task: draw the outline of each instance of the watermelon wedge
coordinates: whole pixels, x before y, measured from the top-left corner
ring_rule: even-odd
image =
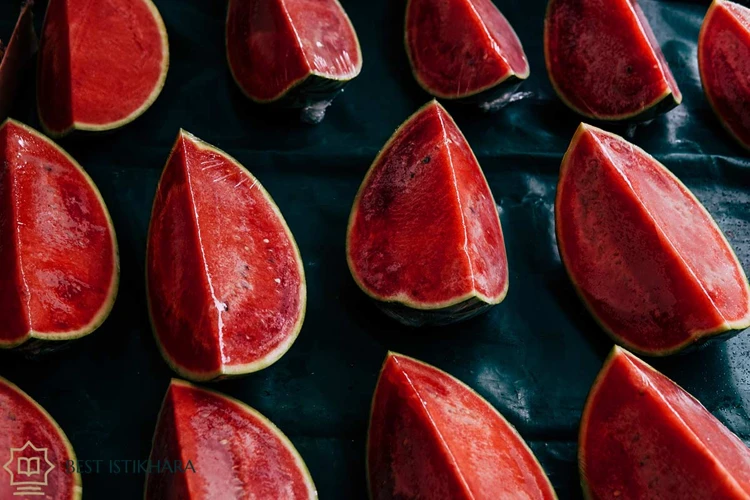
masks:
[[[615,347],[605,362],[589,394],[581,421],[579,441],[579,465],[584,497],[592,499],[746,499],[750,497],[750,451],[743,442],[704,408],[697,400],[668,378],[625,350]]]
[[[0,376],[0,499],[27,498],[43,498],[47,500],[79,500],[82,495],[81,475],[77,472],[69,472],[66,468],[66,462],[75,461],[76,457],[71,444],[62,430],[50,415],[34,400],[9,381]],[[27,467],[25,462],[36,465],[34,459],[38,460],[38,466]]]
[[[272,423],[255,410],[241,402],[218,393],[201,388],[179,380],[172,380],[159,414],[150,457],[151,463],[170,463],[172,468],[179,467],[183,471],[176,473],[164,470],[147,474],[144,500],[201,500],[205,499],[304,500],[318,499],[315,486],[303,460],[288,438]]]
[[[738,141],[741,145],[750,150],[750,8],[725,0],[715,0],[711,5],[705,17],[698,41],[698,60],[701,79],[706,96],[723,125]]]
[[[411,499],[430,500],[447,499],[460,500],[514,498],[537,499],[555,499],[556,495],[542,468],[522,438],[497,410],[470,388],[445,372],[414,359],[395,353],[389,353],[382,368],[373,399],[368,437],[367,464],[371,500]]]
[[[281,214],[268,193],[246,169],[225,153],[184,131],[180,131],[162,175],[154,201],[147,248],[147,294],[154,333],[165,359],[176,372],[189,379],[208,380],[246,374],[265,368],[279,359],[291,346],[301,329],[306,305],[306,289],[302,261],[294,239]]]
[[[438,98],[470,100],[483,102],[502,100],[504,96],[511,94],[530,73],[529,65],[519,39],[508,21],[490,0],[408,0],[406,12],[405,33],[406,48],[415,78],[426,91]]]
[[[681,103],[682,96],[646,17],[635,0],[549,0],[544,27],[544,45],[547,70],[554,89],[565,104],[578,113],[591,119],[613,121],[622,120],[643,121],[670,110]]]
[[[467,141],[447,111],[435,100],[423,107],[403,123],[385,145],[366,174],[352,207],[347,234],[347,255],[350,271],[360,288],[377,302],[387,314],[408,325],[445,324],[469,318],[502,301],[508,291],[508,267],[502,231],[495,201],[482,171]]]
[[[44,21],[38,62],[37,85],[38,112],[45,131],[52,136],[62,136],[76,130],[94,132],[114,129],[128,124],[146,111],[157,98],[165,82],[169,61],[167,33],[159,12],[151,0],[50,0]]]
[[[50,347],[52,342],[80,338],[92,332],[102,324],[114,304],[118,285],[119,263],[115,233],[108,211],[94,183],[73,158],[42,134],[14,120],[6,120],[0,127],[0,281],[0,348],[10,348],[26,343],[25,348]]]
[[[226,25],[226,44],[229,67],[236,82],[245,95],[256,103],[275,103],[283,107],[302,108],[302,120],[317,124],[324,118],[325,110],[348,82],[360,73],[362,65],[362,54],[355,30],[338,0],[230,0]]]
[[[644,151],[620,137],[583,123],[578,129],[562,162],[555,206],[557,241],[561,257],[571,279],[588,309],[615,341],[631,350],[654,356],[666,355],[703,344],[710,340],[726,338],[750,326],[750,291],[745,273],[725,237],[708,212],[688,189],[662,165]]]

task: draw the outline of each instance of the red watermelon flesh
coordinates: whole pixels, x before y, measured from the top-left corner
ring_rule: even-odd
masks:
[[[311,477],[301,457],[287,437],[261,414],[241,402],[212,391],[206,390],[178,380],[172,380],[158,418],[150,459],[152,463],[176,462],[185,470],[189,460],[195,472],[188,469],[183,473],[151,473],[147,474],[145,500],[223,499],[288,500],[317,499],[317,493]]]
[[[725,127],[745,147],[750,149],[750,9],[741,5],[723,0],[716,0],[712,4],[705,18],[699,39],[698,50],[698,58],[701,77],[706,96]]]
[[[558,247],[569,274],[585,303],[604,328],[622,345],[650,355],[665,355],[731,330],[741,330],[750,325],[750,293],[744,272],[726,239],[707,211],[685,186],[663,166],[642,150],[618,136],[587,125],[580,125],[562,162],[555,207]]]
[[[230,156],[181,130],[166,166],[157,191],[152,214],[147,255],[148,295],[155,334],[165,357],[176,371],[191,379],[210,379],[253,372],[272,364],[287,351],[296,338],[304,318],[306,291],[301,259],[295,242],[282,216],[266,191],[254,177]]]
[[[368,440],[368,476],[372,500],[407,499],[490,499],[509,498],[552,499],[556,496],[543,470],[528,447],[512,426],[489,403],[463,383],[437,368],[399,354],[389,353],[383,366],[373,400]]]
[[[579,114],[601,120],[620,120],[652,117],[655,113],[667,111],[680,103],[682,97],[652,30],[639,5],[633,0],[550,0],[545,21],[545,53],[548,72],[554,88],[563,101]]]
[[[26,68],[30,64],[37,47],[37,38],[33,26],[32,1],[27,1],[23,6],[17,22],[7,46],[4,51],[0,50],[0,119],[5,120],[14,102],[21,79]]]
[[[256,102],[270,102],[278,100],[310,77],[317,77],[330,82],[322,86],[335,88],[358,75],[361,69],[362,57],[357,36],[345,12],[337,0],[230,0],[226,30],[227,57],[233,76],[244,93]]]
[[[508,269],[502,231],[494,199],[475,156],[456,124],[441,105],[433,100],[407,120],[394,134],[374,161],[359,190],[350,217],[347,242],[347,252],[350,270],[360,287],[374,299],[420,310],[438,310],[473,300],[488,304],[496,304],[502,301],[508,289]]]
[[[118,261],[115,235],[108,212],[94,184],[77,163],[53,142],[32,129],[12,120],[7,120],[0,128],[0,259],[0,333],[0,347],[13,347],[31,339],[46,340],[66,340],[84,336],[96,329],[110,312],[116,295],[118,272]]]
[[[529,74],[529,66],[521,44],[515,32],[506,19],[490,0],[409,0],[407,5],[406,24],[406,49],[417,81],[430,93],[440,98],[460,98],[474,95],[494,87],[509,79],[525,79]]]
[[[113,129],[129,123],[143,113],[155,100],[163,87],[168,67],[168,45],[165,27],[156,8],[150,0],[50,0],[45,19],[38,62],[37,91],[39,114],[45,130],[52,135],[63,135],[73,130],[99,131]]]
[[[582,417],[579,441],[579,464],[583,488],[587,498],[604,499],[745,499],[750,498],[750,451],[741,440],[712,415],[694,398],[672,381],[630,353],[615,347],[591,389]]]
[[[81,498],[81,477],[79,473],[69,473],[65,470],[66,462],[76,459],[72,446],[62,430],[47,412],[36,402],[12,383],[0,377],[0,498],[6,499],[21,498],[43,498],[47,500],[77,500]],[[39,474],[19,475],[18,470],[27,470],[23,464],[19,464],[19,458],[30,459],[39,458]],[[33,482],[42,484],[33,485],[39,490],[26,491],[26,497],[18,494],[25,492],[11,482]]]

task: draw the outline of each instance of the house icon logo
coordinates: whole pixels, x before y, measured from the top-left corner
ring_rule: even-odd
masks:
[[[48,486],[48,475],[56,466],[48,460],[48,448],[38,448],[28,440],[21,448],[10,448],[10,459],[3,465],[3,469],[10,475],[10,485],[16,488],[13,496],[44,496],[43,487]]]

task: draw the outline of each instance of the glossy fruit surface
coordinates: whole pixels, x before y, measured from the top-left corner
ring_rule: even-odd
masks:
[[[438,97],[452,99],[469,97],[492,89],[503,84],[511,85],[519,83],[529,76],[529,66],[520,41],[508,21],[490,0],[409,0],[407,5],[405,42],[408,56],[416,79],[425,90]]]
[[[158,10],[150,0],[50,0],[45,17],[38,62],[37,85],[38,110],[43,127],[50,135],[60,136],[75,130],[98,131],[114,129],[129,123],[146,111],[158,96],[165,82],[169,60],[167,34]]]
[[[590,118],[600,120],[644,120],[671,109],[681,102],[682,96],[651,28],[639,5],[633,0],[550,0],[545,20],[544,42],[546,63],[550,80],[561,99],[576,112]]]
[[[35,401],[13,384],[0,376],[0,479],[0,498],[6,499],[21,498],[43,498],[47,500],[79,500],[82,494],[81,475],[77,472],[68,472],[65,468],[66,462],[75,461],[76,457],[71,445],[63,431],[48,413]]]
[[[470,388],[448,374],[432,366],[399,354],[389,353],[383,366],[373,400],[368,439],[368,479],[372,500],[409,499],[431,500],[444,499],[490,499],[509,498],[552,499],[556,496],[543,470],[522,438],[497,410]]]
[[[723,0],[717,0],[712,3],[704,20],[699,39],[698,50],[698,59],[701,78],[705,93],[714,110],[725,127],[745,148],[750,149],[750,9],[739,4]]]
[[[710,413],[693,397],[668,378],[625,350],[615,347],[605,363],[590,392],[582,417],[579,442],[579,465],[583,490],[588,499],[609,499],[747,499],[750,495],[750,451],[741,440]]]
[[[104,321],[113,306],[118,286],[119,263],[115,235],[108,211],[93,181],[69,155],[49,139],[33,129],[13,120],[6,120],[0,129],[0,265],[0,347],[14,347],[29,341],[52,341],[76,339],[92,332]]]
[[[153,206],[147,252],[147,289],[153,329],[163,354],[172,368],[188,379],[205,380],[249,373],[265,368],[280,358],[292,345],[302,326],[306,302],[306,290],[302,262],[294,239],[278,209],[264,188],[243,166],[224,152],[181,130],[164,169]]]
[[[396,131],[370,167],[356,197],[350,217],[347,239],[347,256],[352,275],[364,292],[384,305],[386,312],[409,324],[449,322],[467,317],[503,300],[508,288],[508,269],[503,236],[496,205],[484,175],[469,145],[453,120],[441,105],[433,100],[415,113]]]
[[[560,254],[570,277],[586,305],[601,325],[623,346],[650,355],[667,355],[721,336],[725,337],[750,326],[750,291],[745,273],[725,237],[708,212],[688,189],[662,165],[644,151],[620,137],[583,123],[576,133],[562,163],[555,207],[557,238]]]
[[[301,457],[287,437],[272,423],[256,411],[243,403],[218,393],[201,388],[179,380],[172,380],[159,415],[150,457],[151,463],[176,463],[185,471],[176,473],[165,471],[147,474],[145,500],[206,500],[210,499],[305,500],[317,499],[317,493],[311,477]],[[188,461],[194,470],[189,470]]]
[[[356,33],[347,15],[337,0],[230,0],[226,26],[226,39],[227,57],[232,75],[244,94],[254,101],[260,103],[277,102],[281,105],[321,111],[317,121],[322,120],[325,108],[345,84],[359,74],[362,66],[362,55]]]

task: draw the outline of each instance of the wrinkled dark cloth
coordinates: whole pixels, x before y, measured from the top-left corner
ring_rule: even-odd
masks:
[[[434,364],[469,384],[501,411],[531,445],[563,499],[581,497],[575,454],[578,424],[585,397],[612,343],[580,305],[561,265],[554,238],[553,203],[560,160],[580,120],[555,97],[545,71],[542,42],[545,1],[495,0],[521,38],[531,65],[531,77],[519,90],[528,94],[493,115],[453,106],[448,108],[474,148],[499,205],[510,264],[510,287],[507,299],[488,313],[461,325],[412,331],[383,316],[358,290],[347,269],[344,247],[347,218],[357,189],[374,156],[399,124],[429,99],[412,78],[402,43],[404,1],[342,1],[360,36],[364,60],[363,72],[334,102],[320,126],[299,124],[296,115],[250,105],[237,89],[226,66],[224,47],[225,3],[215,0],[156,0],[169,34],[171,63],[165,89],[150,110],[126,128],[103,135],[66,138],[60,143],[79,161],[97,183],[113,217],[120,247],[122,272],[119,296],[109,319],[97,332],[57,353],[30,362],[14,353],[0,352],[0,373],[36,398],[65,429],[80,459],[147,459],[159,407],[172,373],[159,355],[149,327],[143,278],[146,237],[152,200],[161,171],[180,127],[227,151],[254,173],[276,200],[296,238],[304,260],[309,295],[307,317],[298,341],[277,364],[245,378],[217,383],[211,387],[245,401],[275,422],[292,440],[308,464],[322,499],[366,499],[365,444],[371,397],[385,353],[389,348]],[[641,0],[642,5],[684,95],[684,103],[666,115],[634,128],[607,126],[656,156],[694,191],[725,232],[746,269],[750,269],[750,156],[734,144],[712,113],[700,87],[696,56],[698,31],[709,2]],[[745,441],[750,440],[750,335],[745,334],[695,353],[654,362]],[[140,498],[143,486],[142,475],[83,475],[85,498]],[[32,69],[11,115],[37,128]],[[18,1],[5,0],[0,7],[0,33],[9,33],[18,14]],[[39,32],[46,2],[34,6]]]

